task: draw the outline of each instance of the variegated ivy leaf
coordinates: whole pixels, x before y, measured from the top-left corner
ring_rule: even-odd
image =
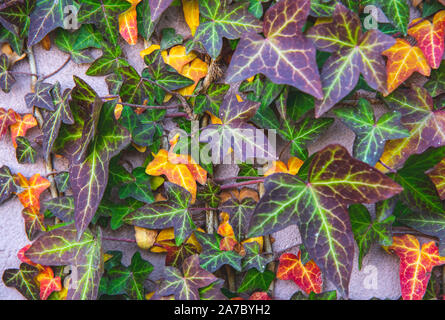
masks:
[[[381,160],[385,165],[395,170],[399,169],[410,155],[423,153],[430,147],[439,147],[445,145],[445,110],[435,110],[433,100],[426,89],[416,86],[409,89],[399,89],[384,99],[391,109],[398,111],[402,114],[401,124],[410,130],[410,136],[406,138],[394,140],[387,142]],[[383,167],[378,166],[384,172],[388,170]]]
[[[38,81],[35,86],[35,91],[30,93],[26,94],[25,99],[26,104],[28,108],[36,107],[44,109],[50,111],[54,111],[53,99],[51,93],[52,88],[53,89],[54,85]]]
[[[105,40],[107,40],[113,47],[117,46],[118,32],[118,15],[127,10],[130,6],[130,2],[123,0],[83,0],[78,13],[78,20],[80,24],[92,23],[98,28]]]
[[[96,134],[89,144],[88,151],[83,157],[74,160],[70,166],[70,182],[74,197],[75,209],[75,219],[76,225],[80,235],[87,228],[95,212],[99,205],[105,190],[108,179],[108,169],[109,161],[130,143],[130,136],[127,130],[119,125],[114,118],[114,103],[106,103],[101,113],[98,121]],[[98,98],[96,97],[96,104]]]
[[[18,163],[23,164],[27,163],[28,164],[32,164],[36,162],[37,153],[36,151],[32,146],[29,140],[25,137],[17,137],[16,140],[17,146],[15,151],[16,153],[16,158],[18,162]]]
[[[101,284],[106,286],[105,293],[109,295],[113,295],[126,294],[130,299],[145,300],[145,294],[144,283],[148,276],[153,271],[153,265],[142,258],[140,252],[135,252],[131,260],[131,264],[126,268],[121,262],[117,262],[115,266],[107,270],[102,280]]]
[[[266,257],[260,253],[260,245],[256,242],[251,242],[249,243],[245,243],[243,246],[246,251],[246,255],[243,257],[242,264],[242,270],[248,270],[252,268],[256,268],[260,272],[264,272],[266,267],[269,262],[273,260],[273,256]]]
[[[349,207],[349,215],[351,222],[352,230],[359,249],[359,269],[361,269],[363,259],[369,251],[372,244],[376,242],[381,245],[388,246],[392,244],[392,225],[396,217],[394,216],[385,217],[385,208],[382,204],[376,208],[376,218],[372,219],[370,214],[367,208],[360,204],[354,204]],[[388,202],[392,200],[386,200],[383,202]]]
[[[421,154],[410,156],[405,163],[404,167],[395,173],[389,176],[402,186],[404,190],[398,197],[412,210],[416,212],[431,212],[445,214],[445,209],[434,185],[430,178],[425,172],[433,167],[445,157],[445,146],[435,149],[431,148]]]
[[[2,279],[4,284],[8,287],[12,287],[17,289],[26,299],[31,300],[40,300],[39,295],[39,287],[34,279],[38,275],[39,271],[36,267],[30,265],[23,262],[18,269],[7,269],[4,271]]]
[[[101,235],[100,230],[95,237],[88,229],[77,241],[77,229],[72,225],[58,228],[43,235],[36,240],[26,252],[26,257],[29,258],[32,262],[44,265],[58,266],[71,265],[73,274],[68,292],[67,299],[74,300],[92,300],[96,299],[98,291],[99,283],[103,270],[103,260]]]
[[[347,206],[354,203],[372,203],[389,198],[401,192],[402,188],[393,181],[372,167],[351,157],[345,148],[339,145],[330,145],[316,154],[312,159],[308,172],[308,182],[304,181],[299,177],[287,174],[276,174],[266,177],[265,184],[266,191],[257,206],[250,224],[248,237],[253,237],[271,233],[297,223],[302,236],[303,243],[310,256],[326,276],[343,294],[347,295],[349,281],[352,269],[353,250],[353,237],[347,210]]]
[[[386,93],[387,85],[386,67],[381,53],[391,47],[395,42],[394,38],[388,36],[377,30],[373,30],[363,33],[361,29],[360,17],[338,2],[331,22],[326,22],[318,24],[309,30],[308,37],[312,39],[318,50],[332,53],[323,66],[321,79],[325,98],[316,102],[316,117],[319,117],[348,95],[357,85],[361,73],[368,85],[373,89]]]
[[[88,33],[92,30],[87,30],[83,27],[82,27],[75,32],[71,32],[66,30],[60,29],[58,31],[54,42],[58,49],[65,52],[69,53],[73,61],[78,64],[86,63],[90,63],[95,60],[90,51],[89,53],[84,46],[85,42],[82,44],[77,41],[82,33]],[[83,39],[88,35],[82,35]]]
[[[37,0],[33,11],[30,16],[30,22],[28,38],[28,48],[38,43],[50,32],[59,27],[69,28],[70,26],[66,24],[65,19],[66,11],[65,13],[66,8],[73,8],[73,11],[78,9],[78,6],[74,0]]]
[[[1,204],[12,197],[13,193],[19,192],[18,187],[14,181],[14,178],[11,173],[9,167],[5,166],[1,166],[3,167],[0,167],[0,204]]]
[[[233,267],[236,271],[241,271],[241,261],[242,257],[237,253],[233,251],[227,251],[221,250],[220,246],[220,242],[222,237],[216,233],[212,234],[208,234],[200,232],[196,232],[195,235],[198,241],[202,247],[202,251],[199,257],[201,267],[210,272],[214,272],[219,269],[224,265],[229,265]]]
[[[143,0],[137,5],[136,9],[137,13],[137,25],[139,34],[146,40],[148,41],[154,31],[157,21],[152,20],[151,15],[150,4],[150,0]]]
[[[245,240],[247,233],[248,229],[248,225],[256,205],[256,201],[250,197],[246,197],[241,200],[234,198],[232,198],[220,205],[219,210],[229,213],[229,223],[232,227],[234,232],[235,238],[240,242]]]
[[[157,293],[161,296],[165,296],[174,294],[176,300],[199,300],[200,298],[198,289],[209,286],[212,283],[218,279],[211,273],[201,268],[199,264],[199,259],[198,255],[192,255],[184,261],[182,268],[182,272],[178,269],[174,267],[165,267],[164,272],[165,276]]]
[[[41,205],[41,211],[44,212],[48,210],[50,212],[59,219],[64,222],[74,222],[74,200],[72,196],[64,196],[50,199],[42,202]]]
[[[200,134],[200,142],[207,143],[211,146],[211,156],[214,161],[218,161],[223,162],[224,157],[228,155],[230,148],[233,150],[233,156],[235,160],[240,160],[244,162],[248,159],[252,158],[275,159],[276,157],[271,143],[262,131],[257,129],[251,125],[246,123],[256,112],[260,103],[247,100],[239,101],[238,96],[232,89],[226,94],[219,111],[219,116],[221,120],[221,124],[215,124],[205,127]]]
[[[249,4],[247,1],[241,1],[230,4],[228,0],[199,0],[200,24],[195,33],[195,40],[201,42],[209,55],[214,59],[218,57],[222,49],[223,37],[230,39],[238,39],[244,34],[252,34],[261,32],[261,26],[260,21],[255,18],[248,10]]]
[[[189,208],[191,198],[191,194],[186,190],[178,185],[167,182],[166,181],[165,186],[168,196],[168,201],[161,201],[145,205],[124,218],[125,222],[139,227],[157,229],[174,228],[176,245],[182,244],[191,234],[196,227],[192,219],[191,212]]]
[[[68,125],[74,124],[74,119],[70,109],[68,100],[71,92],[71,89],[66,89],[62,94],[60,84],[61,83],[57,82],[54,87],[52,93],[52,102],[56,109],[52,112],[45,112],[43,116],[44,118],[44,122],[42,127],[43,137],[43,147],[45,159],[48,159],[50,155],[55,141],[59,133],[59,130],[62,122]]]
[[[6,54],[1,54],[0,57],[0,88],[3,92],[8,93],[11,89],[11,87],[15,82],[16,81],[9,71],[9,60]]]
[[[232,58],[227,74],[227,82],[232,83],[242,81],[261,72],[276,84],[285,84],[293,86],[320,99],[324,98],[315,57],[316,51],[311,41],[303,36],[301,31],[306,21],[310,8],[310,0],[282,0],[269,8],[265,15],[263,27],[264,37],[251,32],[243,36]]]
[[[383,153],[386,141],[391,140],[409,137],[409,131],[401,125],[401,113],[394,111],[386,113],[376,120],[373,109],[367,99],[360,99],[357,108],[348,108],[336,109],[334,112],[346,126],[354,132],[356,136],[354,142],[354,150],[353,154],[355,158],[368,164],[374,166],[378,161]]]
[[[397,29],[399,31],[404,35],[406,35],[408,27],[408,24],[410,20],[410,8],[407,0],[378,0],[376,1],[369,1],[373,4],[377,4],[382,10],[386,16]]]

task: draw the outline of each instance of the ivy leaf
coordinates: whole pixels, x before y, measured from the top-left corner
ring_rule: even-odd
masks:
[[[274,273],[267,269],[264,273],[260,272],[256,269],[250,269],[243,278],[242,282],[239,287],[237,292],[240,293],[248,291],[260,290],[264,291],[268,291],[269,287],[271,283],[275,277]]]
[[[18,162],[18,163],[22,164],[29,163],[27,164],[32,164],[36,162],[36,158],[37,154],[36,150],[32,147],[30,142],[29,141],[26,137],[17,137],[16,141],[17,143],[16,154],[16,158]]]
[[[104,54],[99,58],[92,63],[86,72],[86,75],[93,76],[102,76],[107,75],[121,68],[125,67],[129,67],[129,63],[121,57],[122,51],[120,46],[111,47],[107,46],[104,49]]]
[[[16,81],[9,71],[9,60],[6,54],[1,54],[0,57],[0,87],[3,92],[8,93],[10,92],[11,87],[15,82]]]
[[[124,77],[124,82],[123,82],[119,93],[122,100],[129,103],[138,104],[143,104],[144,100],[153,101],[152,86],[148,81],[143,79],[137,72],[133,67],[129,66],[130,67],[120,68],[119,71]]]
[[[228,0],[204,0],[199,2],[200,24],[195,33],[195,40],[201,42],[209,55],[214,59],[218,57],[221,51],[223,41],[222,38],[233,39],[237,39],[246,33],[257,33],[261,32],[261,28],[260,23],[252,14],[248,12],[249,3],[245,1],[229,4]]]
[[[151,0],[142,0],[137,6],[136,8],[137,12],[137,23],[138,31],[144,39],[148,41],[154,31],[157,21],[155,21],[151,18],[150,1]]]
[[[254,211],[256,205],[256,201],[249,197],[241,199],[232,198],[225,202],[221,204],[219,210],[223,211],[228,213],[230,217],[229,219],[229,223],[233,228],[234,234],[237,241],[241,241],[244,240],[248,230],[249,225],[248,225]]]
[[[412,75],[416,71],[425,76],[430,76],[431,69],[423,53],[419,47],[410,45],[410,43],[403,39],[396,39],[396,43],[382,54],[388,57],[387,68],[387,84],[388,88],[387,93],[391,93]]]
[[[38,43],[50,32],[59,27],[65,27],[65,8],[68,6],[74,6],[75,2],[72,0],[37,0],[35,7],[30,16],[30,22],[28,38],[28,48]]]
[[[138,39],[137,20],[137,15],[136,6],[141,0],[132,0],[128,2],[132,4],[129,9],[119,15],[118,19],[119,25],[119,31],[121,35],[129,45],[136,45]]]
[[[253,237],[271,233],[282,229],[290,225],[298,223],[304,245],[310,256],[326,276],[328,280],[332,281],[343,294],[347,295],[349,279],[351,274],[353,254],[353,238],[346,205],[356,203],[371,203],[389,198],[403,190],[400,186],[374,168],[351,157],[345,148],[339,145],[331,145],[314,155],[308,173],[308,182],[303,182],[299,177],[287,174],[275,174],[266,178],[265,183],[266,191],[257,206],[250,224],[248,237]],[[312,234],[319,234],[315,239]]]
[[[39,272],[37,268],[25,263],[21,263],[19,269],[6,269],[3,274],[3,283],[8,287],[13,287],[17,289],[23,296],[29,300],[39,300],[39,288],[34,280],[34,279],[38,274]]]
[[[71,92],[71,89],[66,89],[62,94],[60,84],[61,83],[57,82],[54,87],[52,93],[53,104],[56,109],[52,112],[45,112],[43,116],[44,120],[42,128],[43,136],[43,147],[45,159],[48,159],[51,153],[54,144],[59,133],[59,130],[62,122],[68,125],[74,124],[74,119],[70,109],[68,100]]]
[[[371,219],[371,216],[366,207],[360,204],[354,204],[349,207],[349,215],[351,222],[352,230],[359,249],[359,269],[362,268],[363,257],[365,257],[369,251],[372,244],[376,242],[382,245],[387,246],[392,244],[392,224],[395,220],[395,216],[384,217],[381,210],[376,210],[376,219]]]
[[[444,37],[445,33],[444,26],[445,28],[445,11],[440,11],[434,16],[432,24],[428,19],[421,22],[417,19],[412,22],[412,24],[418,23],[418,24],[409,28],[408,34],[416,39],[418,45],[424,54],[428,62],[432,69],[437,69],[441,64],[445,49]]]
[[[424,86],[428,91],[432,97],[436,97],[443,93],[445,93],[445,64],[442,64],[439,69],[431,71],[431,76],[428,81]]]
[[[56,184],[57,188],[58,191],[62,193],[66,191],[70,188],[69,181],[69,173],[65,171],[66,172],[60,172],[55,175],[54,176],[54,180]]]
[[[67,300],[94,300],[97,296],[99,283],[103,270],[101,266],[103,263],[103,255],[101,251],[101,236],[100,232],[95,236],[89,231],[84,232],[80,239],[77,241],[77,230],[71,225],[58,228],[38,238],[26,252],[26,256],[33,262],[38,264],[56,266],[73,265],[75,274],[77,272],[77,281],[75,285],[72,284],[68,290]]]
[[[74,222],[74,200],[72,196],[64,196],[50,199],[42,202],[41,207],[41,211],[44,212],[47,210],[51,212],[55,216],[64,222]]]
[[[237,94],[230,90],[226,95],[220,108],[219,112],[221,119],[221,124],[215,124],[205,127],[200,134],[200,142],[212,144],[212,159],[218,160],[222,164],[224,157],[229,153],[230,147],[234,152],[235,159],[244,162],[249,158],[254,158],[274,159],[276,158],[269,140],[263,133],[245,122],[249,120],[256,112],[260,104],[248,100],[238,101]]]
[[[57,292],[62,290],[61,278],[57,276],[55,277],[53,269],[50,267],[44,267],[39,273],[36,278],[36,280],[40,286],[40,300],[47,300],[53,292]]]
[[[312,292],[319,294],[322,290],[322,286],[323,282],[321,273],[320,269],[313,260],[308,261],[307,263],[303,264],[301,260],[301,251],[299,251],[297,256],[291,253],[285,253],[280,256],[278,269],[277,272],[277,278],[283,280],[293,280],[297,286],[304,290],[308,295]]]
[[[127,10],[130,6],[129,2],[122,0],[83,0],[78,13],[78,19],[80,24],[92,23],[96,26],[103,36],[111,45],[115,47],[117,46],[118,30],[118,14],[119,14]]]
[[[202,247],[202,252],[199,257],[201,266],[206,270],[210,272],[214,272],[219,269],[226,264],[232,266],[236,271],[241,271],[241,261],[242,257],[234,251],[225,251],[220,249],[220,244],[222,237],[216,233],[212,234],[208,234],[197,232],[195,234],[198,241]]]
[[[17,147],[16,138],[21,136],[25,136],[28,130],[36,126],[37,126],[37,121],[33,115],[31,114],[25,114],[22,118],[22,116],[16,113],[15,114],[15,118],[16,122],[10,126],[11,139],[14,147],[15,148]]]
[[[311,117],[306,117],[300,122],[296,124],[285,118],[281,127],[278,132],[282,137],[290,143],[290,154],[301,159],[307,159],[308,157],[307,145],[314,141],[324,133],[334,122],[334,118],[327,118],[315,119]]]
[[[422,154],[414,155],[410,156],[406,162],[403,168],[396,173],[390,175],[394,180],[401,185],[404,189],[398,196],[403,202],[416,212],[425,212],[445,213],[444,207],[432,181],[425,172],[430,169],[445,157],[445,147],[435,149],[431,148]]]
[[[210,179],[203,187],[199,188],[197,194],[197,198],[198,200],[208,204],[211,208],[217,208],[220,202],[219,194],[220,190],[220,186],[212,181]]]
[[[14,110],[9,108],[7,112],[4,108],[0,108],[0,138],[7,133],[8,129],[12,124],[16,123],[16,114]]]
[[[165,278],[161,284],[158,294],[164,296],[174,294],[176,300],[199,300],[200,298],[198,289],[209,286],[212,283],[218,279],[211,273],[203,269],[199,265],[199,259],[198,255],[193,255],[186,259],[182,267],[182,272],[178,269],[174,267],[165,267]]]
[[[232,83],[240,81],[261,73],[268,77],[273,83],[291,85],[319,99],[323,98],[319,75],[316,65],[315,55],[316,51],[311,41],[303,36],[301,32],[310,10],[310,0],[282,0],[270,8],[265,14],[263,27],[265,38],[254,33],[250,33],[241,39],[233,56],[227,74],[226,81]]]
[[[24,208],[31,207],[39,208],[40,204],[39,200],[40,194],[50,187],[50,182],[46,179],[42,177],[38,174],[33,175],[29,180],[20,173],[17,173],[17,176],[15,176],[15,183],[21,187],[23,191],[17,194],[18,197]]]
[[[73,62],[77,64],[90,63],[95,60],[91,54],[83,48],[78,46],[78,39],[80,36],[80,32],[82,32],[83,28],[82,28],[75,32],[71,32],[61,29],[58,30],[56,37],[54,41],[55,45],[57,46],[59,50],[69,53]]]
[[[30,21],[30,15],[35,6],[35,0],[25,0],[23,1],[16,1],[11,5],[7,6],[2,10],[0,12],[0,23],[9,31],[16,36],[20,38],[24,38],[28,34]]]
[[[28,108],[36,107],[44,109],[50,111],[54,111],[53,99],[51,93],[52,88],[53,89],[54,85],[40,81],[38,81],[35,86],[35,91],[30,93],[26,94],[25,99],[26,104]]]
[[[168,7],[169,7],[173,0],[149,0],[150,10],[151,14],[151,18],[153,21],[157,20]]]
[[[337,300],[337,291],[334,290],[330,291],[324,292],[320,294],[316,294],[313,292],[310,293],[309,296],[305,296],[301,291],[296,292],[290,299],[291,300]]]
[[[199,289],[200,299],[203,300],[227,300],[227,297],[225,297],[221,290],[223,288],[224,280],[222,279],[217,279],[216,281],[212,282],[209,286],[202,288]]]
[[[439,256],[439,251],[434,241],[420,245],[418,239],[411,235],[405,235],[400,237],[395,237],[392,245],[387,249],[399,255],[400,261],[400,282],[403,300],[421,300],[425,294],[432,270],[434,266],[442,265],[445,263],[445,259]]]
[[[169,241],[164,241],[154,244],[159,246],[167,251],[167,255],[165,261],[165,266],[172,266],[178,268],[182,265],[185,259],[195,254],[199,253],[198,249],[195,245],[188,243],[184,243],[179,246],[175,245]]]
[[[12,195],[18,191],[18,188],[10,171],[9,167],[8,167],[4,165],[0,167],[0,204],[1,204],[12,197]]]
[[[168,196],[169,201],[161,201],[145,205],[124,218],[125,222],[139,227],[155,229],[163,229],[173,227],[175,232],[175,239],[176,245],[179,245],[185,241],[191,234],[196,227],[192,219],[189,207],[191,199],[191,196],[189,192],[180,186],[167,182],[166,181],[165,186]]]
[[[267,258],[260,253],[260,245],[256,242],[249,243],[245,243],[243,246],[246,251],[246,255],[244,257],[242,261],[242,270],[248,270],[255,267],[259,272],[263,273],[268,263],[272,261],[272,257]]]
[[[445,200],[445,157],[441,162],[436,165],[429,173],[428,171],[428,175],[434,184],[439,195],[441,199],[441,200]]]
[[[106,275],[108,279],[107,290],[107,294],[114,295],[123,294],[127,294],[130,299],[144,300],[145,296],[144,283],[148,276],[153,271],[153,265],[142,258],[140,252],[135,252],[132,258],[131,263],[127,268],[120,264],[106,271]]]
[[[372,89],[385,93],[387,88],[385,64],[381,54],[392,46],[395,42],[394,38],[388,36],[377,30],[373,30],[363,33],[361,29],[361,23],[358,16],[341,4],[337,2],[332,22],[319,24],[313,27],[309,30],[308,37],[313,40],[315,45],[320,51],[331,52],[332,54],[327,60],[324,65],[321,74],[321,78],[324,94],[324,99],[316,102],[316,117],[319,117],[330,109],[350,93],[356,87],[361,73],[368,84]]]
[[[408,4],[406,0],[378,0],[377,3],[388,18],[397,29],[398,31],[402,32],[403,36],[407,34],[407,30],[410,17],[410,9]]]
[[[131,174],[135,177],[135,181],[126,184],[119,188],[119,198],[124,199],[130,197],[146,203],[151,203],[155,201],[154,196],[151,189],[151,181],[150,177],[145,172],[145,167],[138,167],[133,170]]]
[[[409,137],[409,131],[402,126],[400,122],[401,118],[401,113],[394,111],[386,113],[380,117],[377,122],[374,112],[368,100],[360,98],[357,109],[349,108],[336,109],[334,112],[346,126],[354,132],[356,136],[354,142],[354,150],[353,154],[355,158],[368,164],[373,166],[377,163],[384,151],[385,143],[387,140],[400,139]]]
[[[219,109],[224,97],[228,90],[229,90],[230,86],[226,84],[215,83],[211,83],[205,94],[201,94],[196,97],[194,108],[193,110],[195,114],[201,114],[207,111],[214,115],[219,114]]]
[[[176,45],[180,45],[183,41],[183,37],[179,34],[177,34],[174,28],[164,28],[162,31],[161,45],[160,43],[161,50],[165,50]]]
[[[430,147],[439,147],[445,144],[445,110],[435,110],[432,98],[424,88],[414,86],[411,90],[400,89],[387,97],[385,101],[390,108],[402,114],[401,124],[407,128],[410,132],[410,136],[403,139],[394,140],[387,142],[381,161],[387,166],[395,170],[399,169],[410,155],[423,153]],[[376,167],[384,173],[388,170],[379,164]]]

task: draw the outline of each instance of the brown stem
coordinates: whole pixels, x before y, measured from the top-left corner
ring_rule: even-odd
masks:
[[[235,292],[236,291],[235,280],[235,275],[233,270],[231,266],[227,265],[225,265],[225,269],[227,274],[228,284],[228,288],[231,292]]]
[[[259,180],[255,180],[244,182],[236,183],[224,185],[222,185],[220,189],[222,190],[236,188],[243,186],[257,184],[257,183],[261,183],[265,180],[263,179],[257,179]]]
[[[37,76],[35,76],[37,73],[37,67],[35,58],[32,46],[28,48],[28,56],[31,74],[35,74],[31,78],[31,92],[35,92],[35,87],[37,80]],[[52,197],[54,198],[58,197],[58,191],[55,182],[54,177],[51,175],[47,177],[50,184],[50,192]],[[43,118],[38,108],[34,107],[33,110],[34,115],[38,123],[39,128],[41,129],[43,125]],[[46,172],[50,173],[54,171],[52,163],[52,157],[50,154],[48,158],[45,162]]]
[[[42,81],[43,81],[51,77],[56,74],[60,71],[68,64],[71,59],[71,56],[69,56],[65,62],[58,68],[56,70],[49,74],[44,76],[41,80]]]

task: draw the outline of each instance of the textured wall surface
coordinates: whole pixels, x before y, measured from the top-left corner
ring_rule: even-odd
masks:
[[[400,298],[400,287],[398,277],[398,257],[390,256],[379,247],[374,247],[364,260],[362,271],[358,271],[357,260],[355,263],[350,286],[350,299],[368,299],[373,297],[395,299]],[[23,219],[21,215],[22,206],[18,200],[15,198],[0,206],[0,275],[6,268],[15,268],[20,265],[16,255],[19,250],[29,243],[25,234]],[[22,172],[27,178],[36,173],[47,174],[43,163],[40,159],[35,165],[21,165],[16,162],[14,150],[10,141],[9,135],[0,139],[0,165],[6,165],[10,167],[13,173]],[[62,71],[50,78],[48,82],[60,81],[63,89],[73,86],[72,74],[78,75],[88,82],[100,95],[106,95],[108,92],[103,78],[85,76],[86,66],[80,66],[70,62]],[[11,108],[20,113],[30,112],[24,102],[24,95],[30,91],[29,77],[24,75],[16,75],[17,82],[8,95],[0,91],[0,108]],[[354,137],[353,133],[337,121],[326,134],[310,146],[311,154],[332,143],[339,143],[351,150]],[[36,45],[35,52],[37,60],[38,74],[49,74],[63,64],[67,57],[65,53],[61,52],[54,48],[49,51],[45,51]],[[275,239],[273,246],[276,258],[285,251],[298,252],[298,246],[301,242],[298,230],[294,225],[272,235]],[[290,298],[299,288],[290,281],[276,281],[275,298],[286,299]],[[105,250],[119,250],[124,251],[124,263],[129,263],[133,252],[137,249],[135,244],[115,242],[105,242]],[[128,60],[139,72],[143,67],[143,62],[139,55],[139,51],[143,49],[141,42],[137,45],[131,48],[124,46]],[[164,256],[143,252],[143,256],[156,266],[150,277],[153,281],[161,277]],[[0,280],[0,299],[23,299],[15,289],[7,288]],[[216,176],[233,176],[233,166],[219,168]],[[29,66],[26,59],[21,61],[13,68],[17,71],[29,72]],[[65,169],[67,164],[59,160],[55,165],[56,170]],[[132,237],[132,229],[128,228],[123,231],[128,237]],[[38,134],[39,129],[32,129],[29,134],[34,136]],[[332,290],[332,285],[327,283],[324,288]],[[41,197],[50,197],[49,192],[45,192]],[[356,250],[356,260],[358,255]]]

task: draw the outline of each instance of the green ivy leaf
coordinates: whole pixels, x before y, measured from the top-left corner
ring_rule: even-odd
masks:
[[[174,228],[176,245],[179,245],[185,241],[191,234],[196,227],[192,219],[191,213],[189,209],[191,195],[188,191],[181,187],[166,181],[165,186],[168,196],[168,201],[162,201],[148,204],[133,212],[124,219],[125,222],[139,227],[157,229]]]
[[[352,271],[353,247],[353,237],[347,211],[347,205],[355,203],[372,203],[389,198],[403,190],[400,186],[374,168],[351,157],[345,148],[339,145],[331,145],[314,155],[308,173],[308,183],[297,177],[287,174],[275,174],[266,178],[265,183],[266,192],[256,207],[249,229],[248,237],[253,237],[271,233],[297,223],[302,236],[303,243],[310,256],[326,276],[343,294],[347,295],[349,279]],[[319,236],[313,238],[314,233]]]
[[[36,150],[32,147],[30,141],[25,137],[17,137],[16,140],[17,146],[15,151],[16,153],[16,158],[19,164],[32,164],[36,162],[36,158],[37,154]]]
[[[432,97],[436,97],[440,95],[441,94],[445,93],[445,64],[443,64],[438,68],[440,69],[436,69],[431,72],[431,76],[428,81],[424,86],[428,91],[431,95]]]
[[[29,29],[30,21],[30,17],[29,17],[35,6],[35,0],[24,0],[22,1],[16,1],[10,5],[5,7],[4,9],[0,11],[0,23],[10,32],[19,38],[23,38],[27,36]]]
[[[222,48],[222,38],[233,39],[238,39],[244,34],[261,32],[261,27],[260,22],[248,11],[249,3],[245,1],[236,2],[231,4],[226,0],[203,0],[199,2],[200,16],[200,24],[196,31],[195,36],[196,41],[201,42],[209,55],[214,59],[218,57]]]
[[[268,263],[272,261],[274,257],[266,257],[260,253],[260,245],[256,242],[252,242],[250,243],[245,243],[243,246],[246,251],[246,255],[244,257],[242,261],[242,270],[248,270],[254,268],[263,274]]]
[[[176,45],[180,45],[183,41],[183,37],[179,34],[177,34],[174,28],[164,28],[162,31],[162,36],[160,46],[162,51],[170,48]]]
[[[240,293],[248,291],[253,291],[257,290],[264,291],[268,291],[269,287],[271,283],[275,278],[275,274],[269,270],[264,271],[266,272],[261,272],[256,269],[250,269],[243,278],[242,282],[239,287],[237,292]]]
[[[388,246],[392,244],[392,231],[391,226],[395,219],[395,216],[390,216],[383,220],[379,216],[373,221],[366,207],[360,204],[354,204],[349,207],[349,214],[353,233],[359,249],[359,268],[361,270],[363,258],[369,251],[372,244],[376,242],[384,246]]]
[[[216,83],[211,83],[205,94],[201,94],[196,97],[194,108],[194,114],[201,114],[207,111],[215,115],[219,115],[219,109],[224,97],[228,90],[229,90],[230,86],[226,84]]]
[[[410,21],[410,9],[408,4],[406,0],[378,0],[376,5],[379,5],[386,16],[392,23],[403,35],[407,34],[408,25]]]
[[[137,6],[137,21],[138,31],[141,36],[146,40],[149,41],[151,36],[154,31],[157,21],[153,21],[151,17],[151,13],[149,0],[142,0]]]
[[[138,167],[133,170],[132,174],[135,178],[134,182],[127,183],[120,187],[119,192],[119,198],[124,199],[130,197],[146,203],[151,203],[155,201],[154,196],[151,189],[151,181],[150,177],[145,172],[145,167]]]
[[[372,166],[376,164],[382,155],[384,150],[385,142],[389,140],[399,139],[409,137],[409,131],[401,125],[401,113],[394,111],[383,114],[376,122],[373,110],[369,102],[364,99],[359,99],[358,108],[341,108],[334,111],[343,123],[355,133],[354,148],[353,154],[355,158]]]
[[[56,184],[57,188],[58,191],[62,193],[66,192],[70,187],[69,182],[69,173],[65,171],[66,172],[62,172],[58,173],[54,176],[54,180]]]
[[[200,263],[203,268],[210,272],[214,272],[219,269],[224,265],[229,265],[233,267],[236,271],[241,271],[241,261],[242,257],[234,251],[224,251],[220,249],[220,242],[222,237],[215,233],[213,234],[207,234],[200,232],[196,232],[195,234],[198,241],[202,247],[202,251],[199,257]]]
[[[92,23],[98,28],[105,40],[113,46],[117,46],[118,32],[118,15],[126,10],[130,7],[130,3],[124,0],[82,0],[82,4],[78,13],[78,19],[80,24]]]
[[[11,89],[11,87],[15,82],[16,81],[9,71],[9,60],[6,54],[1,54],[0,57],[0,88],[3,92],[8,93]]]
[[[122,52],[120,46],[111,47],[106,44],[103,55],[92,63],[86,72],[86,75],[93,76],[102,76],[107,75],[116,71],[120,69],[118,68],[129,67],[130,65],[125,59],[121,58]]]
[[[73,61],[78,64],[86,63],[90,63],[95,60],[91,53],[86,50],[83,46],[79,46],[78,41],[81,33],[89,32],[84,29],[85,28],[81,28],[75,32],[71,32],[61,29],[58,30],[56,37],[54,41],[55,45],[57,46],[59,50],[69,53]]]

